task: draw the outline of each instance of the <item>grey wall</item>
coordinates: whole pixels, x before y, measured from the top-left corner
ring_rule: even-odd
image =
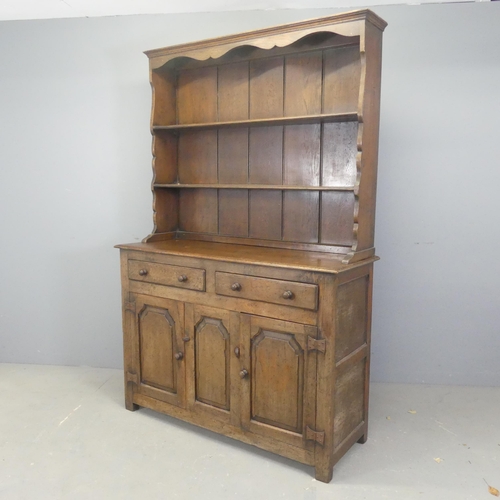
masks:
[[[328,14],[333,10],[278,11],[9,22],[0,22],[0,361],[121,367],[121,338],[118,251],[112,248],[115,243],[138,241],[151,230],[149,89],[146,57],[142,50]],[[382,259],[376,266],[373,330],[373,379],[378,381],[500,385],[500,292],[498,288],[500,235],[499,167],[500,55],[500,3],[488,3],[382,7],[373,9],[390,23],[385,35],[377,227],[377,250]]]

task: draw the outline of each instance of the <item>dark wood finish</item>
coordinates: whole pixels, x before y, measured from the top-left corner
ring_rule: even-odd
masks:
[[[130,260],[128,266],[128,278],[132,280],[136,280],[170,286],[174,286],[201,291],[205,291],[205,270],[185,267],[154,263],[134,260]]]
[[[144,296],[137,296],[135,302],[136,306],[135,315],[135,334],[138,338],[139,350],[139,383],[137,391],[144,394],[178,406],[185,406],[185,366],[183,358],[175,355],[183,352],[184,345],[182,339],[184,324],[184,304],[179,302]]]
[[[307,340],[309,336],[317,337],[317,329],[313,327],[259,317],[243,315],[241,324],[242,350],[241,361],[247,374],[241,390],[242,414],[242,427],[252,433],[270,437],[294,446],[312,450],[313,446],[306,438],[304,434],[307,426],[314,427],[315,418],[316,352],[307,350]]]
[[[369,11],[364,10],[237,35],[148,52],[153,100],[151,127],[153,138],[153,233],[141,243],[120,245],[123,312],[125,406],[131,411],[144,406],[315,467],[316,479],[330,482],[335,464],[354,443],[367,440],[372,282],[374,228],[382,32],[386,23]]]
[[[165,125],[155,125],[152,127],[153,131],[159,132],[163,131],[174,132],[186,130],[199,130],[216,129],[223,130],[227,128],[256,127],[301,124],[309,124],[342,122],[357,122],[359,118],[357,112],[349,112],[347,113],[327,113],[293,116],[273,118],[249,119],[236,120],[228,121],[222,120],[218,122],[196,123]]]
[[[318,290],[317,285],[262,278],[231,273],[217,272],[215,278],[215,292],[220,295],[225,295],[235,297],[242,297],[248,299],[274,303],[294,307],[298,307],[313,310],[317,310]]]

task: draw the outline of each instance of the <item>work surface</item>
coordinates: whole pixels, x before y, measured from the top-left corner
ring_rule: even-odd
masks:
[[[348,265],[343,264],[342,260],[345,256],[341,254],[261,247],[256,246],[185,240],[166,240],[157,242],[116,245],[119,248],[143,252],[148,252],[186,257],[203,258],[220,261],[285,268],[290,268],[336,274],[341,271],[345,270],[378,260],[378,257],[370,257],[360,262]]]
[[[123,409],[123,376],[120,370],[70,367],[0,364],[0,394],[3,402],[0,417],[0,498],[8,500],[111,499],[226,499],[373,500],[385,499],[468,500],[493,499],[485,482],[500,489],[500,388],[485,388],[383,384],[373,384],[371,390],[369,439],[365,445],[356,445],[335,468],[332,483],[324,484],[311,479],[311,468],[144,409],[132,413]]]

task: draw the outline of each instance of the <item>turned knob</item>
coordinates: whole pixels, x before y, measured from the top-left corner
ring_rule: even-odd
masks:
[[[140,269],[139,271],[139,275],[142,276],[146,276],[148,273],[147,269]]]
[[[240,376],[243,380],[248,375],[248,371],[245,369],[244,369],[240,371]]]
[[[188,279],[189,278],[185,275],[182,275],[178,276],[178,281],[181,282],[186,282]]]
[[[241,290],[241,286],[240,284],[236,282],[231,285],[231,289],[234,291],[239,291]]]
[[[176,360],[182,360],[183,358],[183,353],[181,352],[177,352],[174,356]]]
[[[289,291],[285,291],[282,296],[285,299],[292,299],[294,296],[293,292],[288,290]]]

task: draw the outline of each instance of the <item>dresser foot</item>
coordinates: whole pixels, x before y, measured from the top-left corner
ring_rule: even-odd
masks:
[[[333,472],[333,466],[329,466],[325,467],[319,465],[315,467],[315,479],[318,481],[325,482],[323,483],[328,483],[332,480]]]
[[[367,433],[366,433],[361,436],[361,437],[357,442],[361,444],[367,443],[366,442],[368,438]]]
[[[126,400],[125,402],[125,406],[127,410],[131,411],[135,411],[139,409],[140,408],[139,405],[135,404],[131,401]]]

